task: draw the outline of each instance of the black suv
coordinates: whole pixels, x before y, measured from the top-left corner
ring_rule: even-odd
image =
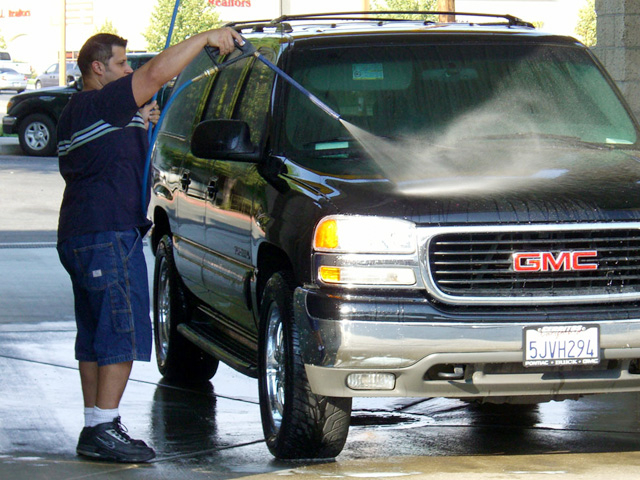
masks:
[[[546,34],[513,17],[458,16],[456,23],[404,20],[391,15],[374,17],[370,14],[313,16],[234,25],[259,52],[235,62],[213,76],[187,86],[167,111],[154,151],[150,215],[155,225],[151,239],[155,253],[154,310],[155,342],[160,373],[177,380],[203,381],[214,375],[219,360],[258,379],[263,428],[269,449],[279,458],[332,457],[340,452],[347,437],[353,396],[450,397],[481,402],[535,403],[597,393],[640,390],[640,160],[638,126],[614,84],[588,49],[573,38]],[[176,89],[212,66],[204,51],[177,79]],[[302,90],[260,60],[259,54],[289,74]]]
[[[7,115],[2,118],[3,134],[18,134],[21,148],[26,155],[37,156],[52,156],[57,154],[57,138],[56,133],[58,120],[71,95],[81,88],[81,83],[72,82],[69,86],[45,88],[23,93],[12,97],[7,104]],[[153,57],[156,53],[130,53],[126,55],[133,70],[137,69]]]

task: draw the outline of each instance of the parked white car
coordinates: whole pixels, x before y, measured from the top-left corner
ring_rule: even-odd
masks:
[[[19,93],[23,92],[27,87],[28,76],[20,73],[13,69],[9,68],[0,68],[0,90],[15,90]]]

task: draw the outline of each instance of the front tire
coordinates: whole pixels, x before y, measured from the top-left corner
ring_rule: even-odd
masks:
[[[293,285],[287,273],[275,273],[266,284],[261,305],[259,349],[259,394],[263,429],[267,445],[272,454],[278,459],[332,458],[338,455],[344,446],[348,433],[352,402],[351,398],[328,397],[314,394],[311,390],[300,354],[299,337],[293,317]]]
[[[19,142],[22,149],[27,155],[34,156],[55,156],[57,149],[57,141],[56,126],[53,120],[49,116],[42,114],[33,114],[28,116],[20,122],[19,131]]]
[[[191,313],[192,305],[189,299],[189,295],[175,267],[172,242],[170,236],[164,236],[158,244],[155,260],[153,292],[154,341],[158,368],[161,374],[169,380],[190,383],[206,382],[214,376],[218,367],[218,360],[208,354],[182,336],[178,330],[178,325],[189,320]]]

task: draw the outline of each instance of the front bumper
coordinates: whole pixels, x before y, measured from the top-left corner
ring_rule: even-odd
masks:
[[[4,116],[2,120],[3,133],[6,134],[13,134],[18,133],[17,130],[17,118],[12,116]]]
[[[595,393],[640,391],[640,371],[637,360],[640,356],[640,315],[619,305],[582,315],[556,310],[552,312],[449,315],[437,310],[427,300],[416,298],[388,298],[327,294],[314,289],[298,288],[294,298],[295,319],[300,335],[301,354],[312,390],[316,394],[341,397],[365,396],[487,398],[527,396],[534,397],[563,398]],[[601,363],[595,366],[524,368],[523,363],[523,330],[526,325],[600,325]],[[349,374],[363,372],[395,374],[395,388],[388,390],[353,390],[346,385]]]

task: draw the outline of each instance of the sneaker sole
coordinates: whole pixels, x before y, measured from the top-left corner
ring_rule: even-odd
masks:
[[[116,455],[112,452],[106,451],[101,451],[96,449],[83,447],[79,447],[75,450],[78,455],[86,456],[91,458],[98,459],[109,460],[121,463],[141,463],[149,461],[155,458],[155,452],[152,450],[145,455],[129,456]]]

